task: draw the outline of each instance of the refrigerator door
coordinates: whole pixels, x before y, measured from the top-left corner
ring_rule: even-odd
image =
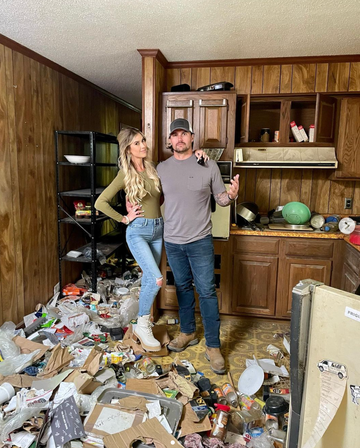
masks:
[[[293,289],[293,297],[292,332],[297,327],[298,331],[292,334],[291,359],[294,365],[291,365],[291,378],[293,397],[287,448],[327,448],[331,447],[344,448],[360,446],[360,412],[358,402],[360,405],[360,364],[359,360],[360,346],[360,297],[324,285],[318,286],[309,283],[302,288],[302,293],[299,294],[299,285]],[[321,439],[322,428],[325,428],[329,420],[331,420]],[[296,363],[299,371],[293,371]]]

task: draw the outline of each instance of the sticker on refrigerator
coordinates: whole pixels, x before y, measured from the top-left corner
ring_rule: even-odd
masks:
[[[360,322],[360,311],[352,308],[350,307],[346,307],[345,310],[345,317],[347,317],[356,321]]]
[[[332,373],[337,375],[340,379],[347,378],[347,375],[346,368],[344,365],[328,360],[324,360],[320,362],[317,365],[321,373],[322,372],[327,372]]]
[[[353,404],[359,405],[358,399],[360,399],[360,386],[350,385],[350,390]]]

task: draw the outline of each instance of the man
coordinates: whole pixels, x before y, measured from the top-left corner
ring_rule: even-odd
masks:
[[[195,315],[195,300],[193,288],[193,281],[199,295],[200,309],[203,322],[206,345],[206,357],[213,371],[218,374],[224,374],[226,371],[224,359],[220,351],[220,319],[214,277],[214,251],[211,232],[211,213],[210,198],[212,193],[219,206],[227,206],[237,198],[239,186],[237,174],[232,181],[228,193],[221,178],[220,171],[215,161],[210,160],[203,166],[198,164],[192,149],[194,134],[188,121],[184,119],[176,119],[171,123],[169,137],[173,152],[173,156],[158,165],[157,169],[161,182],[165,199],[165,211],[164,240],[168,261],[174,276],[178,301],[181,333],[177,338],[171,341],[168,347],[172,351],[181,352],[188,346],[197,345]]]

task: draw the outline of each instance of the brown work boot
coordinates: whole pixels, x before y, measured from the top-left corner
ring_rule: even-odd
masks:
[[[182,333],[176,338],[169,342],[168,346],[167,346],[169,350],[177,352],[180,352],[184,350],[189,346],[197,345],[199,341],[196,337],[196,333],[195,332],[190,334]]]
[[[217,374],[222,375],[220,374],[225,374],[226,370],[225,366],[225,362],[223,357],[219,348],[214,348],[206,347],[205,358],[210,362],[210,366],[213,371]]]

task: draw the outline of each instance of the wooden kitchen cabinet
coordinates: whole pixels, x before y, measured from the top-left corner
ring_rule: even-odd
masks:
[[[336,113],[337,99],[329,95],[317,93],[319,94],[263,95],[239,95],[237,110],[240,115],[237,120],[240,125],[240,132],[237,128],[237,135],[236,144],[244,145],[249,144],[265,146],[315,146],[334,145],[335,139]],[[294,120],[298,126],[302,125],[308,134],[310,125],[315,125],[315,135],[314,142],[309,143],[289,142],[293,136],[291,131],[290,124]],[[260,134],[262,128],[270,128],[270,142],[260,142]],[[275,130],[279,131],[280,139],[278,143],[273,142]]]
[[[225,148],[221,160],[233,160],[233,154],[235,131],[236,97],[236,91],[223,91],[219,92],[199,92],[177,93],[163,93],[161,102],[162,106],[161,135],[161,139],[159,147],[159,161],[165,160],[173,154],[168,147],[169,126],[172,121],[177,118],[184,118],[188,120],[192,126],[195,134],[194,139],[194,149],[205,148]]]
[[[339,168],[334,173],[336,179],[360,179],[360,154],[359,150],[360,146],[360,97],[346,97],[341,100],[339,126],[338,138],[336,151],[339,164]]]
[[[275,312],[276,289],[278,270],[278,257],[273,257],[234,254],[233,262],[234,261],[232,273],[232,291],[231,312],[251,315],[274,316]]]
[[[276,317],[291,318],[292,290],[299,281],[306,279],[311,279],[322,282],[327,285],[330,285],[331,278],[332,264],[332,260],[318,260],[306,258],[295,258],[287,257],[279,262],[279,273],[277,293]]]
[[[345,243],[346,245],[344,253],[344,263],[343,268],[341,285],[341,289],[348,292],[353,293],[356,291],[360,284],[360,252],[358,251],[347,243]]]

